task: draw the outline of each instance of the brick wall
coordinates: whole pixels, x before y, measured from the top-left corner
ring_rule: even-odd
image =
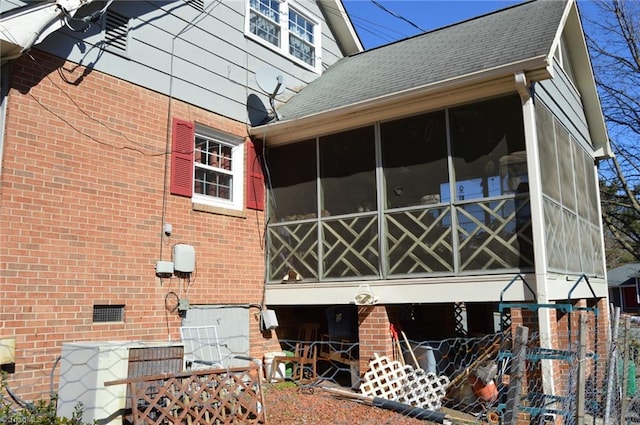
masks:
[[[168,141],[172,116],[193,121],[242,137],[246,136],[246,125],[212,113],[42,53],[32,52],[32,57],[23,57],[14,64],[7,109],[1,191],[0,234],[1,312],[2,336],[16,336],[16,366],[9,382],[19,395],[29,401],[49,392],[50,373],[63,342],[94,340],[179,340],[180,317],[164,305],[170,291],[188,298],[192,304],[261,303],[263,295],[263,254],[264,213],[246,209],[238,216],[195,211],[189,199],[168,194]],[[155,278],[154,266],[157,259],[171,261],[172,246],[178,242],[195,246],[197,268],[190,281]],[[125,304],[124,323],[92,324],[93,304]],[[251,343],[254,356],[273,343],[260,336],[257,315],[251,314]],[[174,227],[171,237],[162,236],[163,217]]]

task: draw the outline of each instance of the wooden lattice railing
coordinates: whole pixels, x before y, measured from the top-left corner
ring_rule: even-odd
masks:
[[[129,386],[129,395],[131,399],[133,425],[185,424],[190,425],[231,424],[266,424],[266,418],[258,365],[251,366],[226,369],[208,369],[150,376],[106,382],[105,385],[118,385],[125,384]]]

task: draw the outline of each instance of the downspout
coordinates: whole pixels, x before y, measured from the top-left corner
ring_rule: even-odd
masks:
[[[529,191],[534,259],[534,270],[535,276],[536,298],[535,303],[540,304],[549,304],[547,273],[547,256],[542,192],[541,167],[538,147],[537,130],[534,98],[531,94],[532,90],[523,72],[517,72],[515,76],[516,89],[521,98],[525,139],[525,144],[527,155],[527,169],[529,180]],[[552,329],[549,308],[539,308],[537,312],[539,328],[540,348],[552,348]],[[555,394],[552,365],[550,360],[541,360],[544,394]]]

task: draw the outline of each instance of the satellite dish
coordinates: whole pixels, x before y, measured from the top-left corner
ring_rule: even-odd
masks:
[[[255,75],[257,85],[266,93],[270,95],[270,97],[274,97],[284,92],[285,88],[284,78],[281,73],[279,73],[277,69],[266,67],[258,70]]]

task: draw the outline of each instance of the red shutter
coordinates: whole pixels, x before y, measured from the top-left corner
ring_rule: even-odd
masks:
[[[260,148],[261,144],[253,141],[249,141],[246,143],[247,147],[247,191],[246,202],[247,208],[261,211],[264,210],[264,206],[265,190],[263,172],[260,160]]]
[[[194,146],[194,123],[174,118],[172,125],[171,175],[170,186],[171,194],[191,197],[193,192],[193,168]]]

